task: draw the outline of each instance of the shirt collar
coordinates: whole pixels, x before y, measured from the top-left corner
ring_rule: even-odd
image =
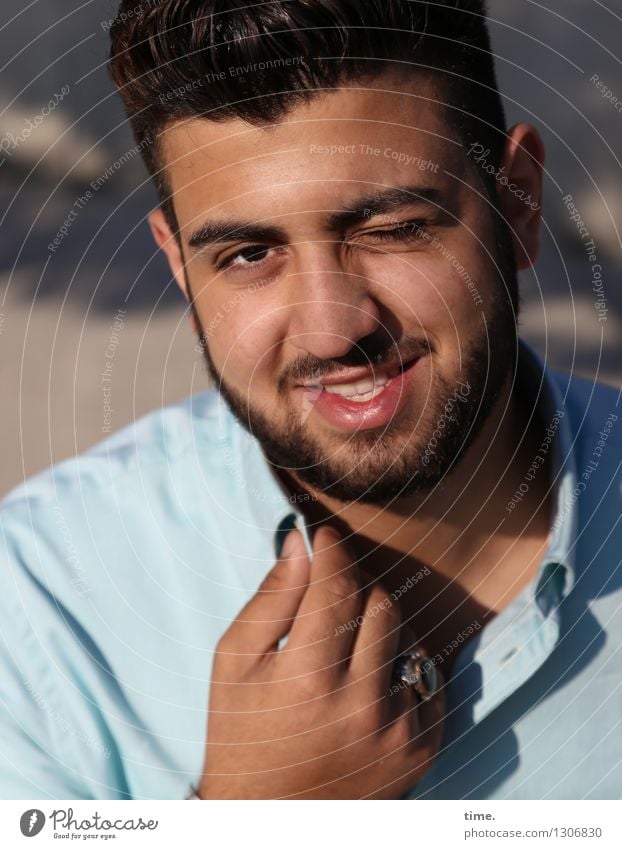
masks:
[[[535,585],[535,597],[539,602],[553,575],[564,577],[559,586],[562,597],[569,592],[574,583],[576,571],[575,561],[578,518],[578,505],[577,469],[571,428],[563,396],[555,376],[535,350],[524,339],[519,339],[519,352],[517,377],[539,416],[546,427],[546,437],[539,450],[551,451],[551,486],[553,490],[553,519],[549,533],[548,546],[537,575]]]

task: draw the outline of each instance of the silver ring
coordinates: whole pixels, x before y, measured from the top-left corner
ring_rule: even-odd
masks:
[[[413,688],[422,701],[428,700],[437,692],[439,685],[439,676],[434,664],[426,654],[419,650],[414,650],[397,657],[394,662],[393,673],[393,678]]]

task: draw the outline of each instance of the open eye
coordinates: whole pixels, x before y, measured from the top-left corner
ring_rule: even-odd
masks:
[[[238,268],[242,269],[257,266],[265,262],[272,248],[266,245],[257,244],[244,247],[218,261],[216,268],[223,270],[230,268]]]

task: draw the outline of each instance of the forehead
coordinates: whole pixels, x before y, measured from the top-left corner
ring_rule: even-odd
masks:
[[[210,210],[257,217],[330,208],[331,201],[347,199],[348,195],[369,193],[370,188],[416,184],[439,185],[451,174],[463,174],[465,158],[461,142],[446,117],[446,113],[431,84],[408,84],[402,77],[389,74],[364,85],[344,87],[321,95],[289,112],[279,122],[260,128],[238,119],[217,122],[201,119],[179,122],[167,128],[161,139],[163,161],[181,229]]]

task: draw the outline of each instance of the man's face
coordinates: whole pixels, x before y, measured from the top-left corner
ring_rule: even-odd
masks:
[[[438,105],[399,88],[389,75],[369,89],[341,88],[289,113],[281,122],[263,130],[236,120],[221,123],[199,120],[168,130],[164,149],[186,266],[183,274],[212,378],[241,422],[258,438],[269,461],[340,500],[379,501],[435,486],[473,439],[495,404],[511,364],[517,336],[512,300],[517,294],[512,246],[500,238],[492,210],[464,150]]]

